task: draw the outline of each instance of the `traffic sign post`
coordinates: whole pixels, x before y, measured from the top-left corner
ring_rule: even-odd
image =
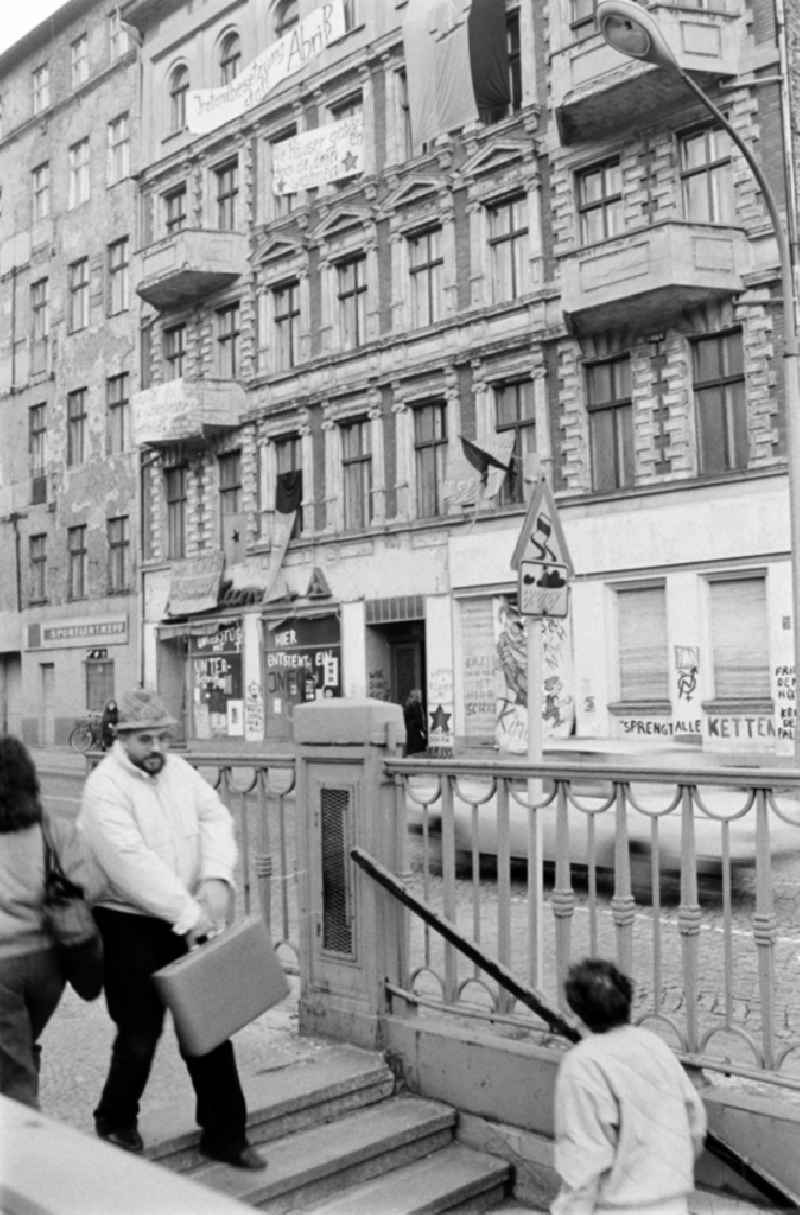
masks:
[[[518,573],[518,606],[527,623],[528,757],[531,765],[541,764],[543,757],[543,735],[541,706],[543,682],[543,666],[541,620],[550,617],[566,617],[568,613],[569,582],[573,569],[557,510],[547,482],[542,476],[534,489],[511,561],[512,568]],[[531,942],[530,979],[536,987],[541,989],[543,978],[543,916],[544,900],[541,814],[535,813],[535,829],[529,837],[529,938]],[[533,807],[542,801],[542,781],[531,777],[528,782],[528,801]]]

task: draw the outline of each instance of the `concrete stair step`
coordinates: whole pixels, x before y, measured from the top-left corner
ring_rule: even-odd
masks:
[[[317,1054],[279,1069],[267,1070],[249,1079],[246,1092],[248,1107],[248,1137],[253,1144],[263,1144],[315,1125],[326,1123],[354,1110],[380,1102],[391,1096],[395,1087],[395,1078],[380,1054],[348,1046],[323,1046]],[[194,1169],[207,1161],[197,1150],[198,1134],[196,1128],[186,1131],[184,1122],[172,1124],[163,1119],[143,1121],[142,1132],[147,1142],[156,1144],[147,1153],[148,1157],[179,1171]]]
[[[689,1207],[690,1215],[752,1215],[756,1213],[763,1215],[776,1212],[797,1211],[796,1207],[776,1207],[747,1200],[736,1196],[703,1189],[699,1189],[694,1192],[689,1199]]]
[[[440,1103],[402,1095],[385,1101],[379,1105],[339,1117],[334,1125],[314,1126],[274,1140],[268,1154],[268,1167],[261,1171],[245,1172],[224,1165],[207,1163],[190,1173],[193,1179],[218,1191],[276,1215],[291,1211],[310,1208],[349,1186],[385,1173],[434,1152],[452,1142],[456,1116],[451,1108]]]
[[[313,1205],[313,1215],[434,1215],[438,1212],[463,1210],[474,1212],[495,1209],[497,1204],[503,1201],[511,1181],[511,1169],[507,1162],[453,1143],[429,1156],[365,1183],[347,1189],[328,1201]]]

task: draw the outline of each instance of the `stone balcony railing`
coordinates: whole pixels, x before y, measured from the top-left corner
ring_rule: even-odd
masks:
[[[144,300],[159,310],[167,310],[202,298],[229,285],[248,272],[248,239],[245,233],[184,228],[145,248],[142,253],[141,277],[136,290]]]
[[[245,390],[236,381],[178,378],[134,394],[131,401],[133,438],[137,445],[162,446],[177,443],[203,443],[210,435],[234,428],[240,424],[246,408]]]
[[[726,226],[672,221],[625,233],[604,242],[580,249],[561,259],[562,308],[574,332],[589,334],[635,323],[640,328],[652,323],[659,325],[677,311],[714,298],[729,296],[743,289],[743,276],[749,268],[750,249],[744,231]]]
[[[648,63],[635,61],[612,49],[598,33],[559,48],[552,56],[551,91],[563,144],[580,140],[601,139],[658,114],[669,112],[686,97],[687,89],[676,74]],[[712,11],[682,9],[666,4],[652,3],[649,7],[680,67],[709,82],[737,75],[745,36],[743,4],[736,0],[726,8],[721,4]]]

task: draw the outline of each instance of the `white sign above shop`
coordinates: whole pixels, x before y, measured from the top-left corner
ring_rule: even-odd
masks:
[[[283,37],[279,39],[253,60],[229,83],[215,88],[192,90],[187,93],[186,118],[189,131],[196,134],[204,134],[240,116],[260,104],[277,85],[304,68],[323,53],[329,44],[343,37],[346,32],[343,0],[329,0],[303,18]]]

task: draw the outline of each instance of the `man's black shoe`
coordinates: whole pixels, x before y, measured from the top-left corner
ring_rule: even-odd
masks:
[[[117,1128],[113,1129],[107,1128],[101,1122],[96,1122],[96,1133],[102,1140],[133,1154],[142,1154],[144,1150],[143,1140],[136,1127]]]
[[[207,1147],[201,1144],[200,1149],[203,1154],[211,1159],[239,1169],[252,1170],[266,1169],[268,1161],[259,1153],[257,1149],[249,1145],[238,1148],[219,1149]]]

